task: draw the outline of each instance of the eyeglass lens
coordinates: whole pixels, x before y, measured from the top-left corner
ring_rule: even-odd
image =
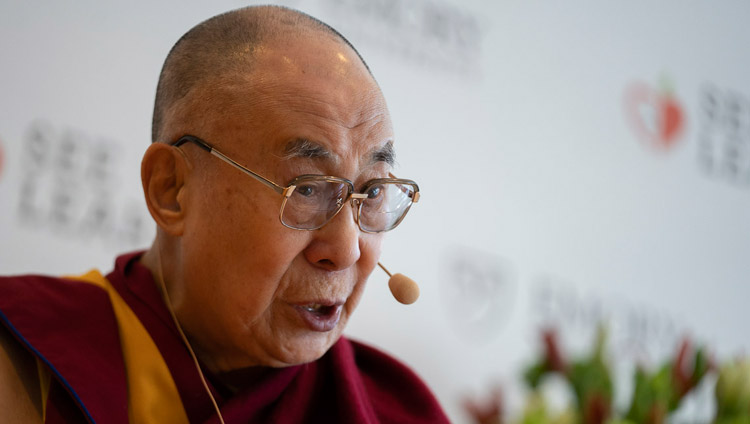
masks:
[[[343,182],[324,180],[299,181],[292,194],[287,200],[282,213],[282,221],[288,226],[300,229],[314,229],[325,225],[343,206],[349,194],[349,185]],[[367,186],[364,192],[368,197],[361,200],[361,206],[359,210],[359,224],[363,231],[376,232],[387,231],[398,225],[411,205],[415,190],[410,184],[384,182]]]

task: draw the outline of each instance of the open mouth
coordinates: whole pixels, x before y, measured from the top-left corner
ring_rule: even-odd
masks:
[[[303,305],[294,305],[299,315],[310,330],[321,332],[326,332],[335,328],[339,321],[342,309],[342,304],[330,304],[312,303]]]
[[[334,306],[330,306],[318,304],[313,304],[309,305],[303,306],[304,309],[309,312],[315,314],[324,316],[329,315],[331,311],[336,307]]]

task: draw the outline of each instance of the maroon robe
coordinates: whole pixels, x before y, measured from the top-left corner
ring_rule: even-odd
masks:
[[[88,422],[107,423],[129,423],[128,399],[134,395],[128,392],[127,367],[116,316],[107,291],[95,285],[77,280],[35,276],[0,277],[0,321],[39,361],[52,378],[46,403],[46,423]],[[382,423],[443,423],[448,421],[435,398],[421,380],[406,366],[376,349],[342,337],[323,357],[311,363],[283,368],[260,367],[249,370],[242,389],[235,393],[225,389],[212,375],[206,375],[226,423],[298,423],[303,422]],[[131,253],[117,258],[115,270],[105,277],[149,334],[165,363],[190,423],[218,423],[213,407],[186,348],[181,340],[148,269],[139,263],[140,253]]]

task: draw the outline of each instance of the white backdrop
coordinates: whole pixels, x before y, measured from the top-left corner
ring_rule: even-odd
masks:
[[[486,392],[497,381],[505,386],[513,408],[520,406],[519,372],[539,348],[538,329],[546,323],[556,323],[573,352],[586,345],[598,320],[610,322],[612,354],[621,364],[654,363],[672,351],[685,333],[710,346],[720,359],[749,351],[750,232],[750,4],[743,1],[578,2],[505,2],[414,0],[299,0],[284,2],[323,19],[347,36],[367,60],[387,97],[397,134],[398,175],[418,180],[424,196],[401,227],[388,237],[382,260],[392,270],[407,273],[422,284],[422,299],[411,307],[400,306],[388,294],[385,276],[376,272],[347,334],[387,349],[414,367],[435,391],[453,420],[466,423],[459,401],[465,394]],[[154,229],[140,197],[139,158],[150,141],[150,118],[158,73],[169,48],[190,27],[209,16],[247,4],[235,1],[193,2],[5,1],[0,2],[0,273],[78,273],[94,267],[109,271],[116,253],[148,246]],[[698,401],[682,413],[688,419],[700,419],[712,406]]]

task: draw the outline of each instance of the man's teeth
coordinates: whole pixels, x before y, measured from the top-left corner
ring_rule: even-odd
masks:
[[[311,304],[313,305],[308,305],[303,308],[307,310],[308,311],[314,313],[318,313],[326,306],[324,306],[320,304]]]

